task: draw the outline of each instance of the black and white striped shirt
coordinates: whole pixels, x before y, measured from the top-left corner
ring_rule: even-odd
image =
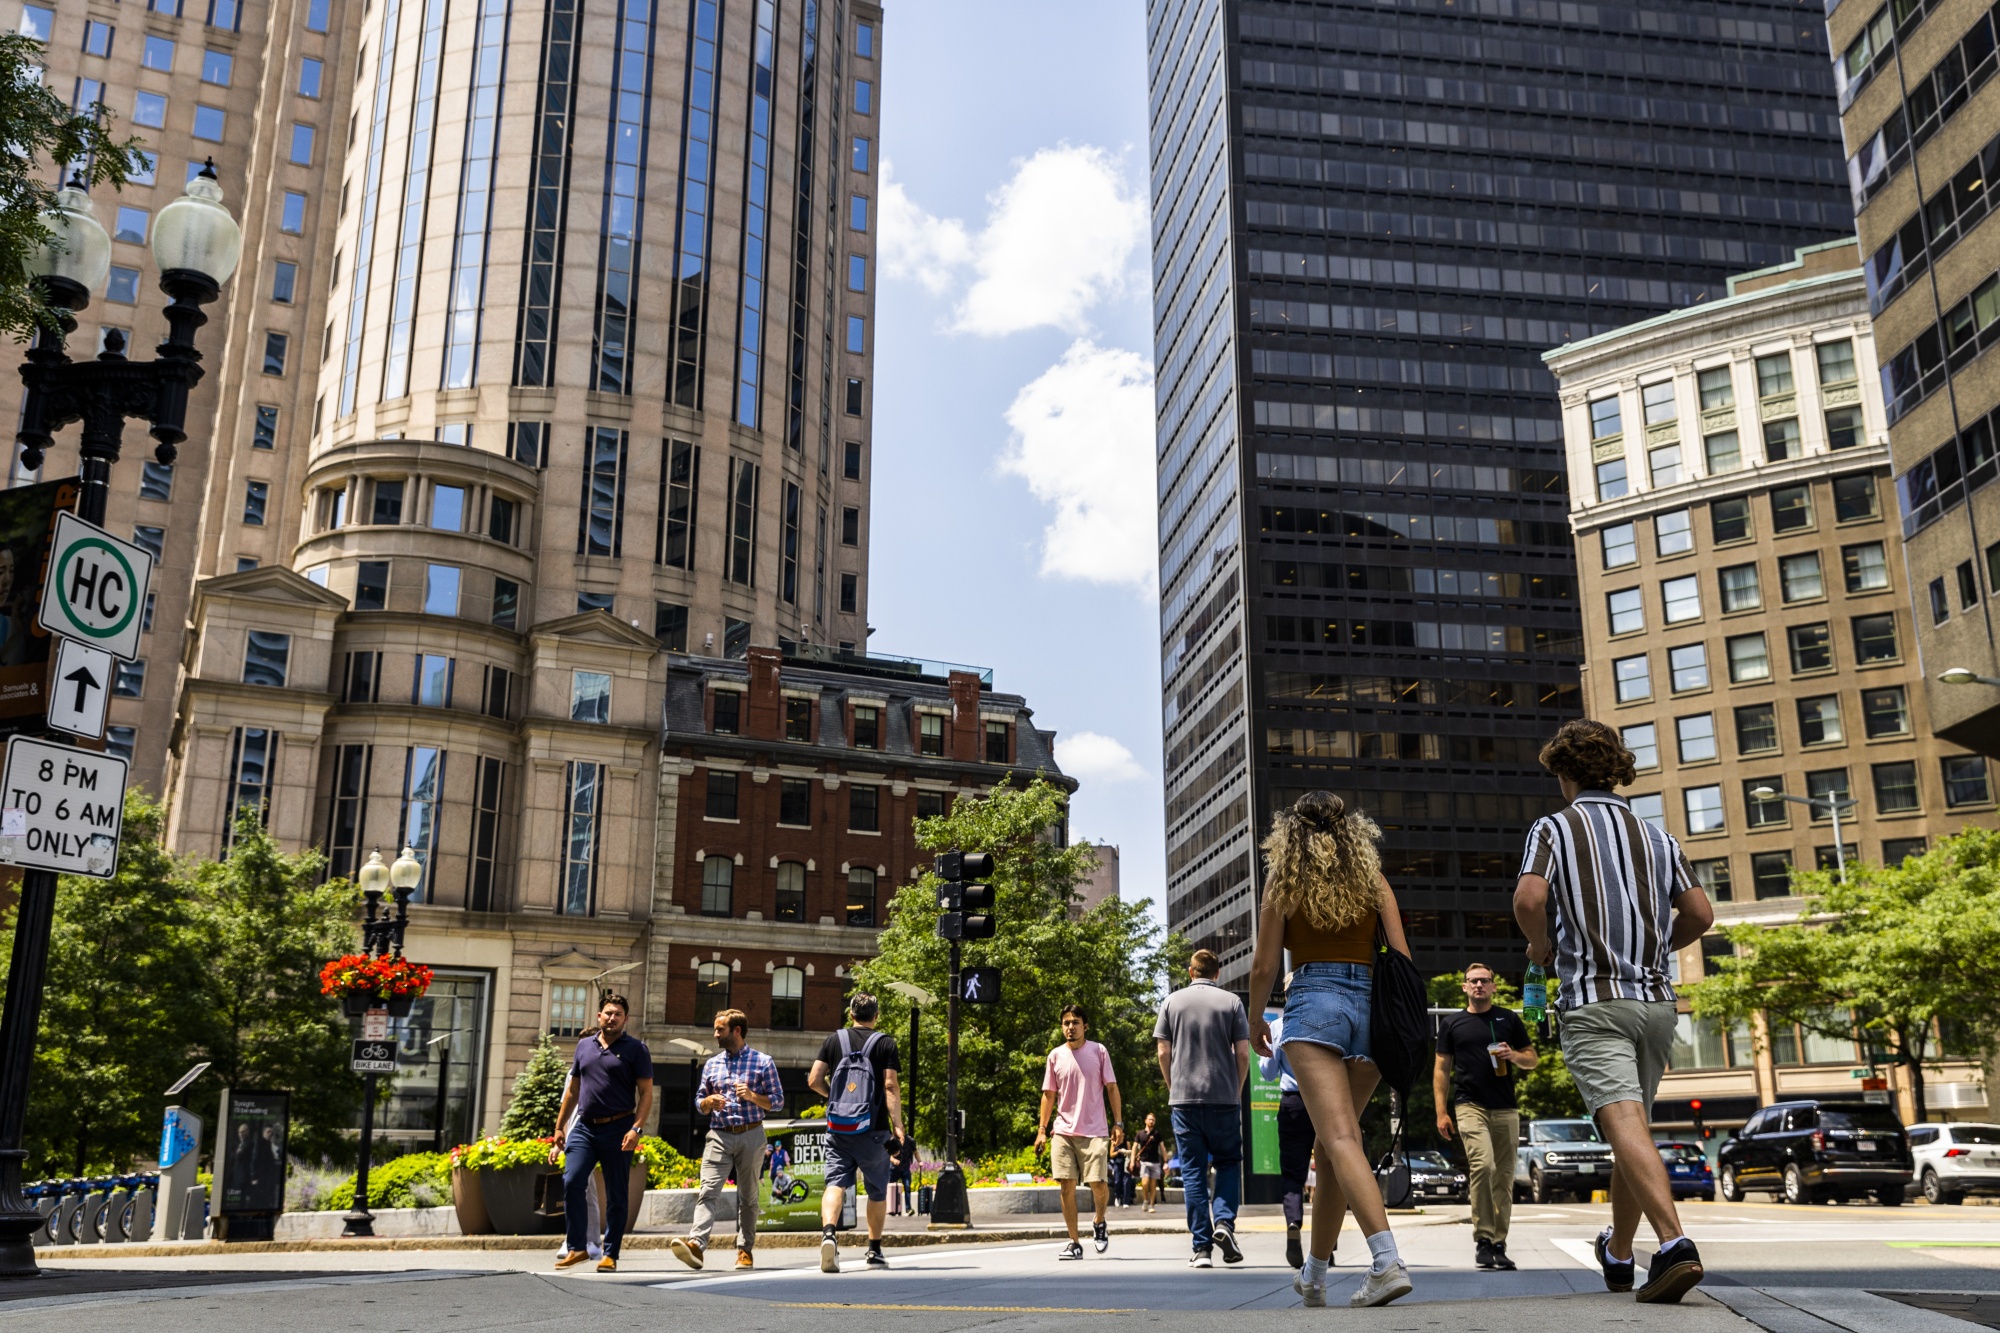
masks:
[[[1676,996],[1667,972],[1673,899],[1698,885],[1676,839],[1633,813],[1625,799],[1601,789],[1581,793],[1569,807],[1538,820],[1529,832],[1520,873],[1537,875],[1549,882],[1556,915],[1555,972],[1560,981],[1559,1007],[1566,1010],[1609,999],[1672,1001]]]

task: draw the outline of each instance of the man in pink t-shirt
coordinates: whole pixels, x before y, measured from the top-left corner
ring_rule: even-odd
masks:
[[[1058,1183],[1070,1241],[1058,1255],[1061,1260],[1081,1259],[1084,1253],[1079,1237],[1076,1186],[1079,1179],[1091,1185],[1095,1204],[1094,1245],[1099,1254],[1108,1250],[1107,1216],[1109,1152],[1122,1138],[1122,1102],[1108,1052],[1101,1044],[1086,1040],[1088,1020],[1082,1005],[1065,1005],[1061,1023],[1065,1041],[1049,1053],[1038,1118],[1037,1151],[1049,1142],[1050,1116],[1055,1113],[1055,1136],[1050,1147],[1052,1174]],[[1105,1097],[1110,1098],[1111,1124],[1106,1126]]]

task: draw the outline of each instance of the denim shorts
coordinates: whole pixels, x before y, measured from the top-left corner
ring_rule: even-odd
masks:
[[[1294,971],[1284,1007],[1280,1045],[1305,1042],[1332,1048],[1346,1059],[1371,1061],[1370,1036],[1372,993],[1372,968],[1366,964],[1314,962],[1302,965]]]

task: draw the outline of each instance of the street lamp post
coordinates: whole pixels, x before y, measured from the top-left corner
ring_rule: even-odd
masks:
[[[1824,808],[1831,816],[1837,874],[1842,882],[1847,881],[1840,820],[1842,811],[1856,808],[1859,802],[1851,798],[1823,797],[1806,797],[1784,793],[1768,786],[1751,789],[1750,794],[1760,800],[1778,799],[1804,805],[1816,812]]]
[[[408,846],[391,866],[384,866],[377,847],[359,873],[359,882],[364,895],[363,952],[370,956],[402,956],[410,898],[422,879],[424,867]],[[368,1192],[377,1076],[373,1072],[364,1075],[364,1104],[353,1207],[344,1217],[343,1237],[373,1237],[373,1219]],[[382,898],[385,884],[392,894],[393,912],[383,912]]]
[[[110,242],[79,179],[56,193],[53,208],[41,216],[51,236],[28,262],[28,273],[59,312],[58,327],[41,332],[19,369],[26,388],[18,437],[27,469],[39,470],[57,429],[81,421],[79,517],[103,525],[112,467],[119,457],[126,418],[147,418],[160,462],[171,462],[185,434],[187,397],[203,375],[194,335],[207,319],[200,307],[214,301],[237,266],[242,242],[240,227],[222,206],[212,162],[154,219],[152,247],[167,305],[169,336],[150,363],[126,360],[122,335],[107,334],[104,351],[91,361],[71,362],[64,346],[80,312],[109,274]],[[38,1276],[31,1237],[44,1221],[22,1196],[25,1117],[43,991],[56,885],[54,872],[30,869],[24,872],[0,1033],[0,1279]]]

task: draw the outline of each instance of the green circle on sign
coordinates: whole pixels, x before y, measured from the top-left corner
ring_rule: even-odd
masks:
[[[119,635],[131,623],[139,608],[136,574],[128,560],[116,546],[103,538],[88,537],[74,543],[63,552],[56,571],[56,589],[66,617],[78,631],[95,639],[107,639]],[[105,628],[96,628],[82,622],[62,592],[65,586],[64,577],[71,562],[80,553],[90,548],[100,549],[108,554],[123,571],[128,589],[132,591],[126,610],[117,622]]]

